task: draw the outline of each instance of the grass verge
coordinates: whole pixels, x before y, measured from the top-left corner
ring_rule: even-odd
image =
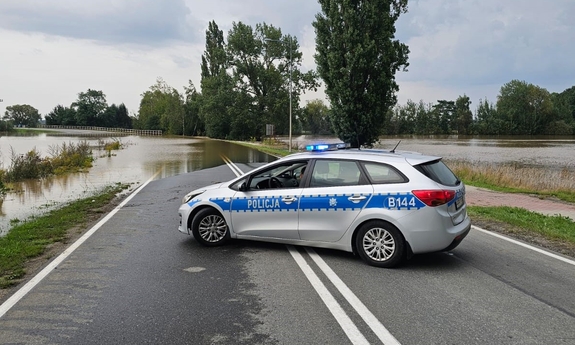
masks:
[[[257,144],[245,142],[233,142],[240,145],[255,149],[256,150],[278,157],[283,157],[289,154],[290,154],[289,150],[281,147],[261,144]]]
[[[106,188],[95,195],[69,203],[64,206],[49,213],[14,226],[4,237],[0,237],[0,288],[6,288],[19,283],[26,273],[26,264],[31,260],[44,254],[48,248],[56,243],[66,243],[75,233],[82,233],[89,222],[107,212],[112,200],[122,191],[129,187],[124,184],[117,184]]]
[[[472,219],[485,220],[493,220],[506,223],[514,227],[529,231],[543,236],[548,239],[552,240],[556,240],[569,243],[575,246],[575,223],[570,218],[558,215],[552,216],[544,215],[521,208],[504,206],[502,207],[491,207],[469,206],[468,213]],[[513,229],[509,232],[513,233]]]

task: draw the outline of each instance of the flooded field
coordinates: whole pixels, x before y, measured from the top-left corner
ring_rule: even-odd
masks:
[[[186,138],[141,137],[135,136],[111,137],[96,133],[69,132],[65,134],[53,133],[25,136],[0,136],[0,148],[2,165],[6,170],[10,165],[12,153],[23,154],[33,149],[37,150],[42,157],[48,156],[51,146],[84,140],[88,141],[93,148],[95,160],[91,169],[85,173],[75,173],[38,180],[26,181],[14,184],[13,189],[0,200],[0,234],[5,233],[15,220],[23,220],[31,216],[40,214],[64,202],[83,197],[106,186],[117,183],[130,183],[136,186],[151,178],[158,179],[224,164],[219,154],[224,154],[235,162],[266,162],[276,159],[259,151],[222,141]],[[124,149],[112,151],[112,156],[108,157],[106,151],[97,150],[99,140],[104,141],[120,140]]]

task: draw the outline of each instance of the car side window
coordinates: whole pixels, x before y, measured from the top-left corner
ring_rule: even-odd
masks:
[[[356,185],[360,184],[361,176],[361,171],[355,161],[339,160],[317,160],[314,166],[311,177],[310,187],[348,186]]]
[[[302,170],[307,166],[307,161],[292,161],[276,165],[268,169],[263,170],[253,174],[248,180],[247,190],[258,190],[284,188],[296,188],[300,186],[301,174]]]
[[[369,177],[374,184],[399,183],[409,182],[406,177],[405,177],[394,168],[388,165],[384,164],[372,163],[364,162],[363,165]]]

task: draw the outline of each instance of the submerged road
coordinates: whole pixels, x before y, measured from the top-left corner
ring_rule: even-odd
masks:
[[[452,252],[417,256],[398,269],[380,269],[368,266],[351,253],[246,241],[235,241],[223,247],[211,248],[202,247],[191,237],[179,233],[177,211],[183,195],[190,190],[235,176],[227,166],[223,166],[153,181],[138,193],[41,281],[0,317],[0,344],[381,344],[575,344],[575,262],[567,258],[550,256],[474,228],[464,242]],[[247,171],[254,167],[239,163],[240,170]]]

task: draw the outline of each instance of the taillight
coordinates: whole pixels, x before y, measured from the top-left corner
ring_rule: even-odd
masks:
[[[415,190],[411,192],[420,200],[428,206],[439,206],[445,204],[454,199],[456,195],[455,191],[449,190]]]

